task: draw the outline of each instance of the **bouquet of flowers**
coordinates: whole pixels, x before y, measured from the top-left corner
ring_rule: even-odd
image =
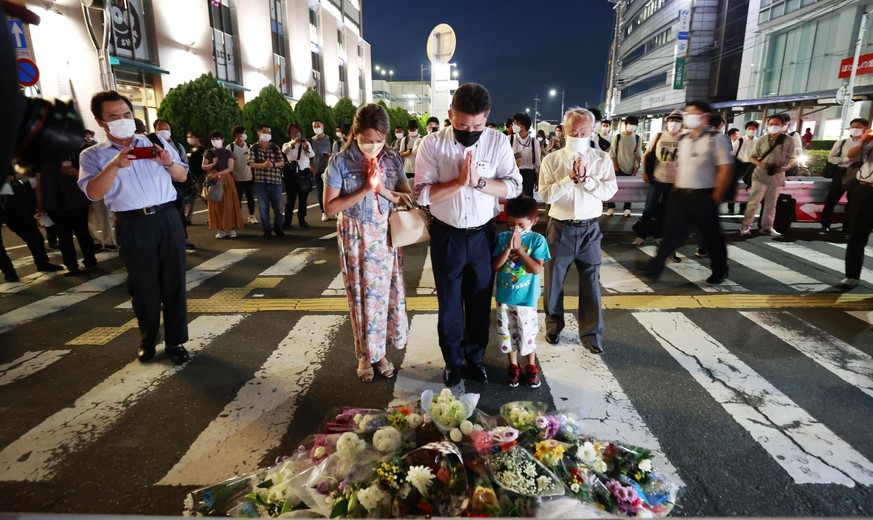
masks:
[[[487,457],[486,464],[495,482],[505,489],[517,494],[532,497],[538,497],[560,495],[564,493],[564,487],[560,480],[525,450],[517,446],[509,450],[496,453]]]
[[[461,453],[456,445],[450,442],[437,442],[428,444],[409,453],[402,459],[406,470],[406,476],[395,500],[393,510],[397,517],[421,515],[451,517],[460,515],[464,509],[462,505],[466,498],[468,483]]]
[[[465,394],[456,399],[450,389],[446,388],[436,395],[430,389],[423,392],[421,398],[421,405],[424,410],[432,419],[437,428],[444,434],[449,433],[452,429],[457,428],[472,415],[479,400],[479,394]]]
[[[537,418],[543,415],[548,408],[546,403],[526,401],[509,402],[501,406],[500,414],[507,424],[523,433],[528,432],[532,432],[536,433],[538,429],[537,422]]]

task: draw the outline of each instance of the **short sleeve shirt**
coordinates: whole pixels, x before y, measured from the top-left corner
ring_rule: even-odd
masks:
[[[655,180],[664,183],[674,184],[676,178],[679,135],[672,136],[666,132],[662,132],[657,140],[656,148],[653,152],[657,160],[654,174]],[[648,154],[650,149],[656,141],[652,140],[647,149]]]
[[[528,273],[520,257],[515,252],[511,252],[507,261],[496,274],[496,300],[498,304],[503,304],[530,307],[537,307],[541,290],[539,276]],[[529,232],[521,237],[522,247],[531,258],[547,261],[551,259],[545,236],[535,232]],[[498,256],[502,254],[512,236],[510,231],[499,233],[492,256]]]
[[[723,134],[719,134],[712,130],[708,130],[701,133],[698,137],[694,137],[693,133],[685,134],[680,140],[678,146],[678,163],[675,187],[682,189],[710,189],[716,187],[718,175],[719,166],[733,164],[733,157],[729,138]]]
[[[214,148],[206,151],[204,155],[205,159],[210,162],[217,157],[218,161],[216,165],[211,169],[221,171],[228,168],[229,160],[233,158],[233,155],[231,151],[224,148],[220,148],[216,149]]]
[[[365,159],[356,142],[353,142],[347,149],[331,157],[327,169],[325,181],[326,186],[339,190],[343,195],[357,191],[365,184],[368,163],[365,166]],[[400,186],[407,183],[401,158],[394,151],[384,148],[377,158],[381,172],[381,183],[390,190],[397,191]],[[370,223],[376,223],[375,211],[382,215],[389,215],[392,203],[383,197],[370,195],[365,197],[342,213],[346,217],[355,218]],[[378,210],[373,202],[376,198],[379,202]]]

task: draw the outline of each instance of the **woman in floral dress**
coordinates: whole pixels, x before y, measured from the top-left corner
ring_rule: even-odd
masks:
[[[337,223],[340,260],[349,305],[354,336],[355,354],[358,360],[357,375],[364,383],[374,381],[374,365],[385,378],[393,377],[396,369],[386,357],[386,347],[390,342],[397,349],[403,349],[407,343],[408,323],[406,310],[401,249],[390,247],[388,231],[388,218],[393,205],[401,202],[400,192],[410,193],[403,169],[403,161],[397,154],[385,147],[386,136],[390,130],[389,117],[384,108],[374,103],[358,108],[348,141],[342,151],[331,158],[327,171],[324,194],[325,214],[342,214]]]

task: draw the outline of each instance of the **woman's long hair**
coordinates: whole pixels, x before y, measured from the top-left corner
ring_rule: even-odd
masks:
[[[374,129],[386,136],[390,129],[390,120],[387,112],[381,105],[370,103],[359,108],[356,112],[349,136],[342,150],[348,149],[352,144],[356,142],[356,136],[366,130],[370,129]]]

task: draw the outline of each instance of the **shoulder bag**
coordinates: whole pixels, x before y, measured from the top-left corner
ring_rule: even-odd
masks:
[[[204,185],[201,195],[204,198],[208,201],[217,202],[221,202],[223,199],[223,185],[220,179],[213,181],[207,181]]]
[[[752,177],[754,172],[757,167],[754,163],[750,163],[743,177],[743,181],[747,186],[751,187],[752,183]],[[786,135],[782,134],[776,140],[773,144],[757,161],[763,161],[777,146],[781,145]],[[772,173],[769,168],[767,172],[771,176],[776,172]]]
[[[657,161],[657,146],[661,137],[662,133],[659,132],[657,135],[650,152],[644,155],[643,164],[644,179],[647,180],[653,179]]]
[[[847,168],[846,173],[842,180],[842,186],[847,192],[851,192],[857,186],[859,181],[858,176],[860,170],[864,163],[869,160],[871,152],[869,150],[864,159],[854,162]],[[862,148],[862,154],[863,152],[863,146]]]
[[[847,168],[838,166],[828,161],[827,161],[822,171],[821,177],[830,179],[837,178],[846,173]],[[838,156],[842,157],[843,150],[847,139],[842,139]]]
[[[393,209],[388,220],[388,228],[391,247],[397,248],[430,240],[429,230],[430,216],[427,211],[415,203],[409,193],[399,193],[402,203]]]

